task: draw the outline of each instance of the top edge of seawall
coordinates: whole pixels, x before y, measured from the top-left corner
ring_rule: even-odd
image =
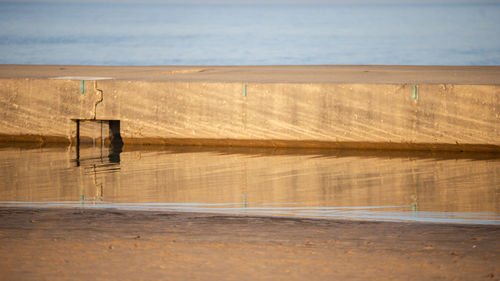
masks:
[[[117,80],[157,82],[215,82],[228,83],[237,82],[260,83],[331,83],[354,84],[445,84],[468,85],[500,85],[500,66],[408,66],[374,65],[367,66],[359,65],[336,65],[268,66],[103,66],[49,65],[14,65],[0,64],[0,79],[52,79],[75,80]]]

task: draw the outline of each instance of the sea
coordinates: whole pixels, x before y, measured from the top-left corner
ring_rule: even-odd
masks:
[[[252,2],[230,1],[223,2],[205,1],[51,1],[0,1],[0,64],[124,65],[358,65],[500,65],[500,1],[444,1],[382,1],[262,1]]]

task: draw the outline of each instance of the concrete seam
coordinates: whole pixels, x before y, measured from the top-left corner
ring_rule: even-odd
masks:
[[[97,109],[97,105],[103,101],[103,90],[97,88],[97,81],[94,81],[94,89],[96,93],[96,95],[97,95],[101,96],[99,98],[94,105],[93,119],[96,120]]]

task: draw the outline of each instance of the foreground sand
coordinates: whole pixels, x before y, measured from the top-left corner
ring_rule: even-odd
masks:
[[[78,209],[31,209],[2,207],[0,211],[0,280],[7,280],[500,280],[500,228],[496,226],[342,221],[217,215],[211,214],[177,213]]]

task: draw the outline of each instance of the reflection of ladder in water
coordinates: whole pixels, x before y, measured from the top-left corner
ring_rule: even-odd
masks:
[[[92,198],[92,204],[95,204],[95,201],[103,201],[104,197],[103,184],[102,182],[98,182],[97,175],[97,165],[93,163],[92,168],[92,179],[95,189],[95,196],[91,198],[87,198],[85,195],[85,191],[83,187],[80,188],[80,200],[82,205],[87,203],[88,204],[87,200]]]
[[[89,198],[85,195],[86,191],[84,186],[80,186],[80,195],[79,197],[81,206],[88,204],[95,205],[97,201],[103,201],[104,196],[103,187],[103,182],[98,183],[97,169],[97,165],[95,162],[96,160],[94,159],[92,164],[90,165],[91,171],[92,182],[95,188],[95,196]],[[101,144],[99,152],[99,156],[97,162],[98,160],[102,166],[104,164],[103,149],[103,142],[101,138]],[[79,152],[80,148],[79,145],[77,145],[77,167],[81,166],[80,165]],[[83,172],[89,167],[84,167]],[[93,148],[95,148],[95,142],[93,142]]]

